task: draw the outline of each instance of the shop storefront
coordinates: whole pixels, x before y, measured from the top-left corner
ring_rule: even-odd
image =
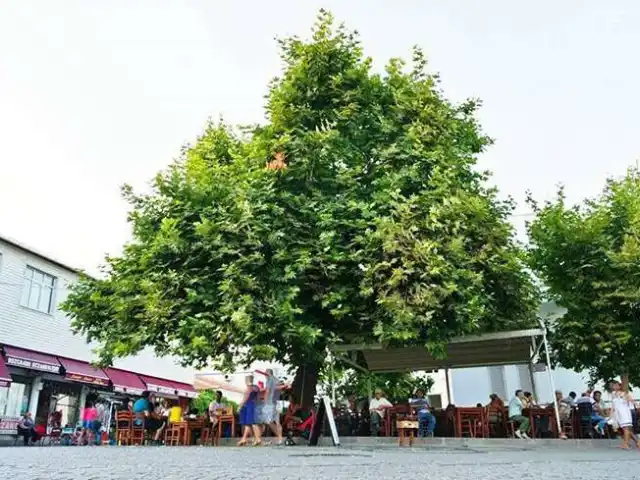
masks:
[[[37,424],[50,426],[54,423],[60,426],[74,426],[81,420],[81,413],[88,395],[103,401],[112,410],[114,405],[124,406],[147,390],[153,396],[188,400],[197,396],[195,389],[189,384],[139,374],[114,368],[98,369],[86,362],[5,345],[1,347],[0,360],[0,435],[15,435],[17,423],[24,412],[31,412]]]

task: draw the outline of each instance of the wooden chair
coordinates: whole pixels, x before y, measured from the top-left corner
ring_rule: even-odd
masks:
[[[231,425],[231,438],[235,437],[235,432],[236,426],[235,415],[232,407],[225,407],[219,417],[217,429],[217,445],[219,445],[223,430],[223,425],[226,423]]]
[[[133,418],[133,414],[128,411],[116,411],[116,445],[130,445],[132,441]]]
[[[561,424],[562,432],[569,438],[575,438],[574,419],[574,411],[575,410],[571,409],[569,416],[566,420],[561,420]]]
[[[456,408],[456,425],[457,435],[462,438],[465,434],[472,438],[480,437],[484,439],[486,430],[485,426],[486,422],[484,408],[480,407],[475,407],[471,408]]]
[[[182,421],[172,423],[167,427],[165,435],[165,445],[170,446],[174,446],[185,445],[185,439],[187,435],[188,430],[187,426],[187,422]]]
[[[132,420],[131,437],[131,445],[144,445],[145,441],[145,432],[144,419],[141,419],[143,423],[142,425],[136,425],[136,420],[135,415],[132,414],[133,418]]]

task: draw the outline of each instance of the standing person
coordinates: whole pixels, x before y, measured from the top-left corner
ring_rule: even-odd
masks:
[[[385,416],[386,412],[389,408],[393,408],[393,405],[385,398],[381,389],[375,389],[374,398],[370,399],[369,406],[371,430],[370,432],[371,436],[378,436],[382,420]]]
[[[425,393],[421,388],[415,391],[415,397],[409,401],[411,407],[416,410],[419,424],[418,434],[420,437],[425,436],[429,437],[433,435],[436,423],[436,419],[430,410],[430,406],[427,399],[425,397]]]
[[[90,444],[92,439],[95,445],[100,445],[100,426],[98,420],[98,412],[92,400],[87,402],[82,414],[82,415],[85,443]],[[94,438],[91,438],[92,434]]]
[[[530,426],[530,420],[522,414],[524,402],[526,401],[522,390],[519,389],[515,391],[515,395],[509,403],[508,411],[509,421],[519,424],[518,429],[514,431],[515,436],[522,439],[522,438],[527,439],[529,438],[527,433]]]
[[[631,440],[633,435],[632,429],[633,425],[631,406],[633,400],[628,390],[628,385],[613,380],[610,385],[612,396],[612,407],[611,415],[615,420],[618,425],[623,431],[623,442],[620,448],[625,449],[629,449]]]
[[[272,369],[266,369],[267,377],[263,405],[262,419],[265,424],[269,426],[271,430],[276,437],[276,444],[281,445],[283,440],[282,433],[282,427],[280,423],[280,416],[277,408],[277,404],[280,398],[280,391],[282,387],[279,380],[275,375]]]
[[[242,400],[240,404],[239,422],[243,427],[243,435],[241,439],[237,444],[239,446],[243,446],[247,444],[249,436],[253,431],[254,441],[253,445],[257,446],[262,444],[261,432],[259,427],[256,422],[256,407],[259,390],[253,383],[254,379],[253,375],[249,375],[245,377],[246,389]]]

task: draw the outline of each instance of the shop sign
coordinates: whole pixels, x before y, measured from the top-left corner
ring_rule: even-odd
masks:
[[[130,387],[114,386],[114,391],[116,392],[128,394],[137,396],[141,396],[143,394],[143,390],[138,388]]]
[[[60,371],[60,366],[56,365],[29,360],[8,356],[6,360],[6,364],[12,366],[28,369],[37,370],[52,373],[58,374]]]
[[[175,396],[176,392],[175,389],[172,389],[167,387],[150,384],[147,384],[151,391],[152,390],[158,393],[162,394]]]
[[[66,376],[67,379],[80,382],[94,385],[105,386],[109,386],[109,382],[108,380],[96,377],[78,374],[72,373],[67,373]]]
[[[177,390],[179,398],[180,397],[192,398],[196,398],[197,396],[197,392],[191,391],[181,390],[179,389]]]
[[[17,435],[17,428],[22,418],[16,417],[12,417],[0,416],[0,435]]]

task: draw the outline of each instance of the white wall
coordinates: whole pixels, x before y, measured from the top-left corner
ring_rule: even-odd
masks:
[[[26,348],[52,354],[88,361],[93,360],[92,347],[83,338],[71,332],[69,318],[56,308],[49,314],[30,309],[21,305],[25,269],[27,265],[56,277],[56,288],[53,299],[57,305],[64,300],[68,294],[68,286],[78,280],[78,275],[74,272],[22,249],[16,247],[0,239],[0,343]],[[194,369],[180,367],[173,358],[156,358],[151,351],[144,351],[138,356],[118,361],[115,366],[137,372],[191,383],[193,379]]]

